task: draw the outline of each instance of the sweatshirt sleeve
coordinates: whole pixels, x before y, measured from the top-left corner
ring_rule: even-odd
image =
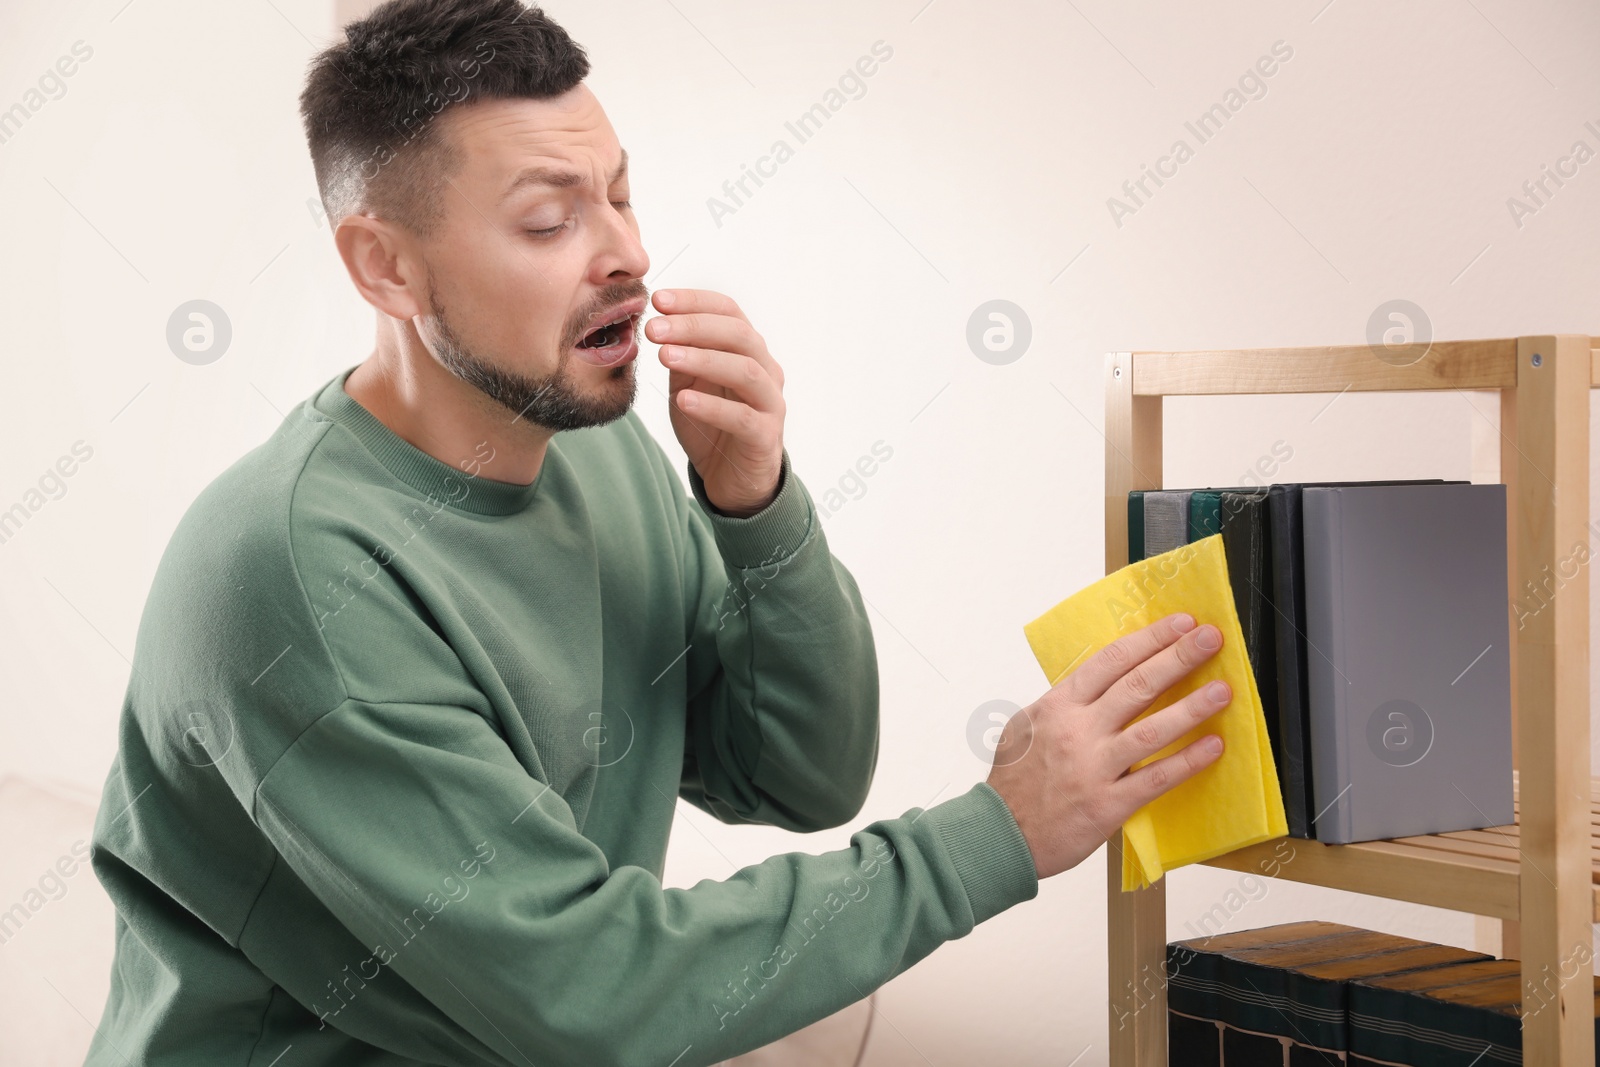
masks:
[[[687,737],[681,796],[727,823],[765,823],[804,833],[841,825],[860,812],[875,770],[879,733],[879,679],[873,633],[853,576],[831,553],[811,499],[784,450],[778,495],[759,513],[742,519],[723,515],[710,502],[698,472],[688,465],[692,502],[686,502],[686,601],[692,613],[689,627]]]
[[[702,1066],[761,1046],[852,1003],[976,924],[1038,892],[1031,854],[1004,801],[986,783],[928,809],[873,823],[851,835],[849,847],[819,855],[785,854],[687,889],[667,889],[639,866],[610,867],[601,849],[580,834],[564,799],[528,775],[490,724],[472,709],[435,704],[368,703],[349,698],[309,726],[261,779],[251,814],[298,878],[373,955],[373,990],[358,994],[339,1027],[377,1045],[436,1064]],[[390,973],[411,990],[380,1012]],[[325,991],[291,988],[288,994],[309,1005]]]

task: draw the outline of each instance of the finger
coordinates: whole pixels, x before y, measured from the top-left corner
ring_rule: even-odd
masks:
[[[1107,645],[1076,670],[1056,682],[1074,700],[1085,705],[1097,700],[1132,667],[1172,644],[1195,626],[1193,617],[1185,613],[1177,613],[1158,620]]]
[[[654,303],[656,309],[666,315],[699,314],[729,316],[748,323],[748,317],[731,297],[711,290],[695,289],[665,289],[655,294]],[[766,367],[781,389],[784,383],[784,374],[781,367],[771,356],[763,341],[759,347],[761,351],[754,356]],[[654,332],[647,328],[647,333]]]
[[[1200,687],[1167,707],[1140,718],[1119,732],[1112,740],[1109,751],[1119,772],[1161,751],[1231,704],[1233,689],[1225,682],[1217,680]]]
[[[1197,627],[1166,648],[1131,668],[1109,687],[1099,703],[1108,722],[1119,728],[1133,719],[1187,674],[1217,653],[1221,643],[1221,632],[1216,626],[1206,624]],[[1207,648],[1202,642],[1209,640],[1216,642],[1215,647]]]
[[[694,289],[663,289],[654,293],[653,302],[657,310],[665,314],[704,313],[728,315],[749,321],[735,301],[726,295],[712,290]]]
[[[645,325],[646,337],[657,344],[670,343],[738,353],[755,359],[781,384],[781,372],[768,352],[763,337],[743,318],[717,314],[691,313],[664,315],[649,320]]]
[[[1207,735],[1175,753],[1128,773],[1111,787],[1126,810],[1135,811],[1215,763],[1222,753],[1222,740],[1215,735]]]
[[[725,431],[742,440],[758,446],[763,445],[763,421],[771,417],[758,412],[745,403],[699,391],[687,386],[674,394],[673,401],[687,414],[708,425]]]
[[[674,372],[727,387],[757,410],[777,414],[783,410],[783,398],[778,386],[760,363],[748,357],[722,351],[675,345],[663,345],[659,352],[662,362]]]

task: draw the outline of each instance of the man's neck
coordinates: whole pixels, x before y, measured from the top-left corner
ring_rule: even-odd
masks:
[[[377,350],[351,372],[345,383],[345,391],[396,435],[432,457],[476,476],[522,485],[531,484],[539,472],[552,433],[524,419],[514,420],[510,412],[449,372],[428,354],[408,322],[403,330],[411,335],[406,341],[386,344],[381,329]]]

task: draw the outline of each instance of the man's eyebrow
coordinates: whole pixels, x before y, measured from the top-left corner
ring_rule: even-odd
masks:
[[[586,186],[590,183],[588,175],[560,168],[538,166],[525,168],[516,175],[501,197],[502,203],[526,185],[535,184],[558,188]],[[627,151],[623,148],[618,166],[607,179],[609,184],[614,184],[627,173],[629,159]]]

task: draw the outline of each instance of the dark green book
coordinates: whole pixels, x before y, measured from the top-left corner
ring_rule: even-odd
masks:
[[[1523,993],[1519,962],[1511,959],[1453,965],[1421,974],[1370,977],[1351,983],[1349,995],[1350,1067],[1397,1063],[1423,1067],[1504,1067],[1522,1063]],[[1529,1013],[1558,1010],[1551,995],[1542,1003],[1528,1006]],[[1595,1003],[1600,1004],[1600,978],[1596,978]]]
[[[1268,946],[1318,945],[1331,952],[1333,944],[1361,932],[1355,928],[1329,922],[1311,921],[1236,932],[1169,944],[1167,953],[1169,1062],[1200,1065],[1282,1064],[1282,1037],[1293,1033],[1299,1017],[1282,992],[1281,983],[1258,971],[1242,974],[1231,965],[1230,954]],[[1324,1023],[1332,1022],[1334,1016],[1319,1012]]]
[[[1346,993],[1352,982],[1366,977],[1436,968],[1450,964],[1491,959],[1480,953],[1329,923],[1300,923],[1174,943],[1168,946],[1168,1010],[1185,1018],[1187,1033],[1195,1035],[1194,1021],[1209,1021],[1222,1026],[1221,1046],[1224,1063],[1282,1062],[1284,1039],[1292,1043],[1292,1062],[1336,1064],[1349,1045]]]
[[[1221,532],[1223,520],[1221,502],[1222,490],[1206,489],[1192,491],[1190,499],[1189,522],[1189,542],[1192,543],[1201,539]]]

